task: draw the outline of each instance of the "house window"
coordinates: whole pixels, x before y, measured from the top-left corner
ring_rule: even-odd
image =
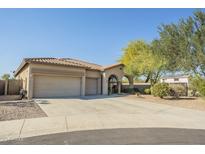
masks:
[[[174,78],[174,81],[179,81],[179,78]]]

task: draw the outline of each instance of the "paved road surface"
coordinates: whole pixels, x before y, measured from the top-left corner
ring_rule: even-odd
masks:
[[[34,137],[25,138],[21,140],[17,140],[2,142],[0,144],[32,144],[30,145],[49,144],[54,145],[63,144],[80,145],[78,144],[94,145],[98,144],[102,145],[107,144],[113,144],[117,145],[132,144],[130,145],[137,144],[192,144],[205,144],[205,130],[189,129],[166,128],[127,128],[123,129],[106,129],[102,130],[80,131],[72,132],[53,134]]]

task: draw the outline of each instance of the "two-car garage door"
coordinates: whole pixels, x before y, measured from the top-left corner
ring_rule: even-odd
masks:
[[[40,76],[40,75],[34,77],[34,98],[38,98],[61,97],[65,97],[80,96],[81,92],[81,78],[79,77],[61,76]]]

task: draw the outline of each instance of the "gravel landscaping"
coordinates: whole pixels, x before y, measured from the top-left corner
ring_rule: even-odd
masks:
[[[20,100],[21,98],[21,96],[19,95],[0,95],[0,101],[9,101]]]
[[[136,98],[136,99],[145,101],[153,103],[157,103],[170,105],[184,108],[193,109],[198,110],[205,111],[205,99],[204,99],[200,97],[182,97],[178,99],[174,99],[170,97],[165,97],[167,98],[162,99],[158,97],[155,97],[151,95],[139,95],[141,96],[134,95],[130,95],[129,98]]]
[[[12,120],[21,119],[36,118],[41,117],[45,117],[47,116],[45,112],[38,106],[38,104],[33,101],[11,101],[9,102],[0,102],[0,121]]]

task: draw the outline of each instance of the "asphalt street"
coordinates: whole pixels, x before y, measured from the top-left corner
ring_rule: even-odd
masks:
[[[201,144],[205,144],[205,130],[194,129],[162,128],[125,128],[121,129],[111,129],[97,130],[79,131],[62,133],[45,135],[14,140],[8,141],[0,142],[0,144],[7,145],[45,145],[142,145],[146,144],[153,145],[158,145],[163,144],[168,145],[172,145],[197,144],[195,145]]]

